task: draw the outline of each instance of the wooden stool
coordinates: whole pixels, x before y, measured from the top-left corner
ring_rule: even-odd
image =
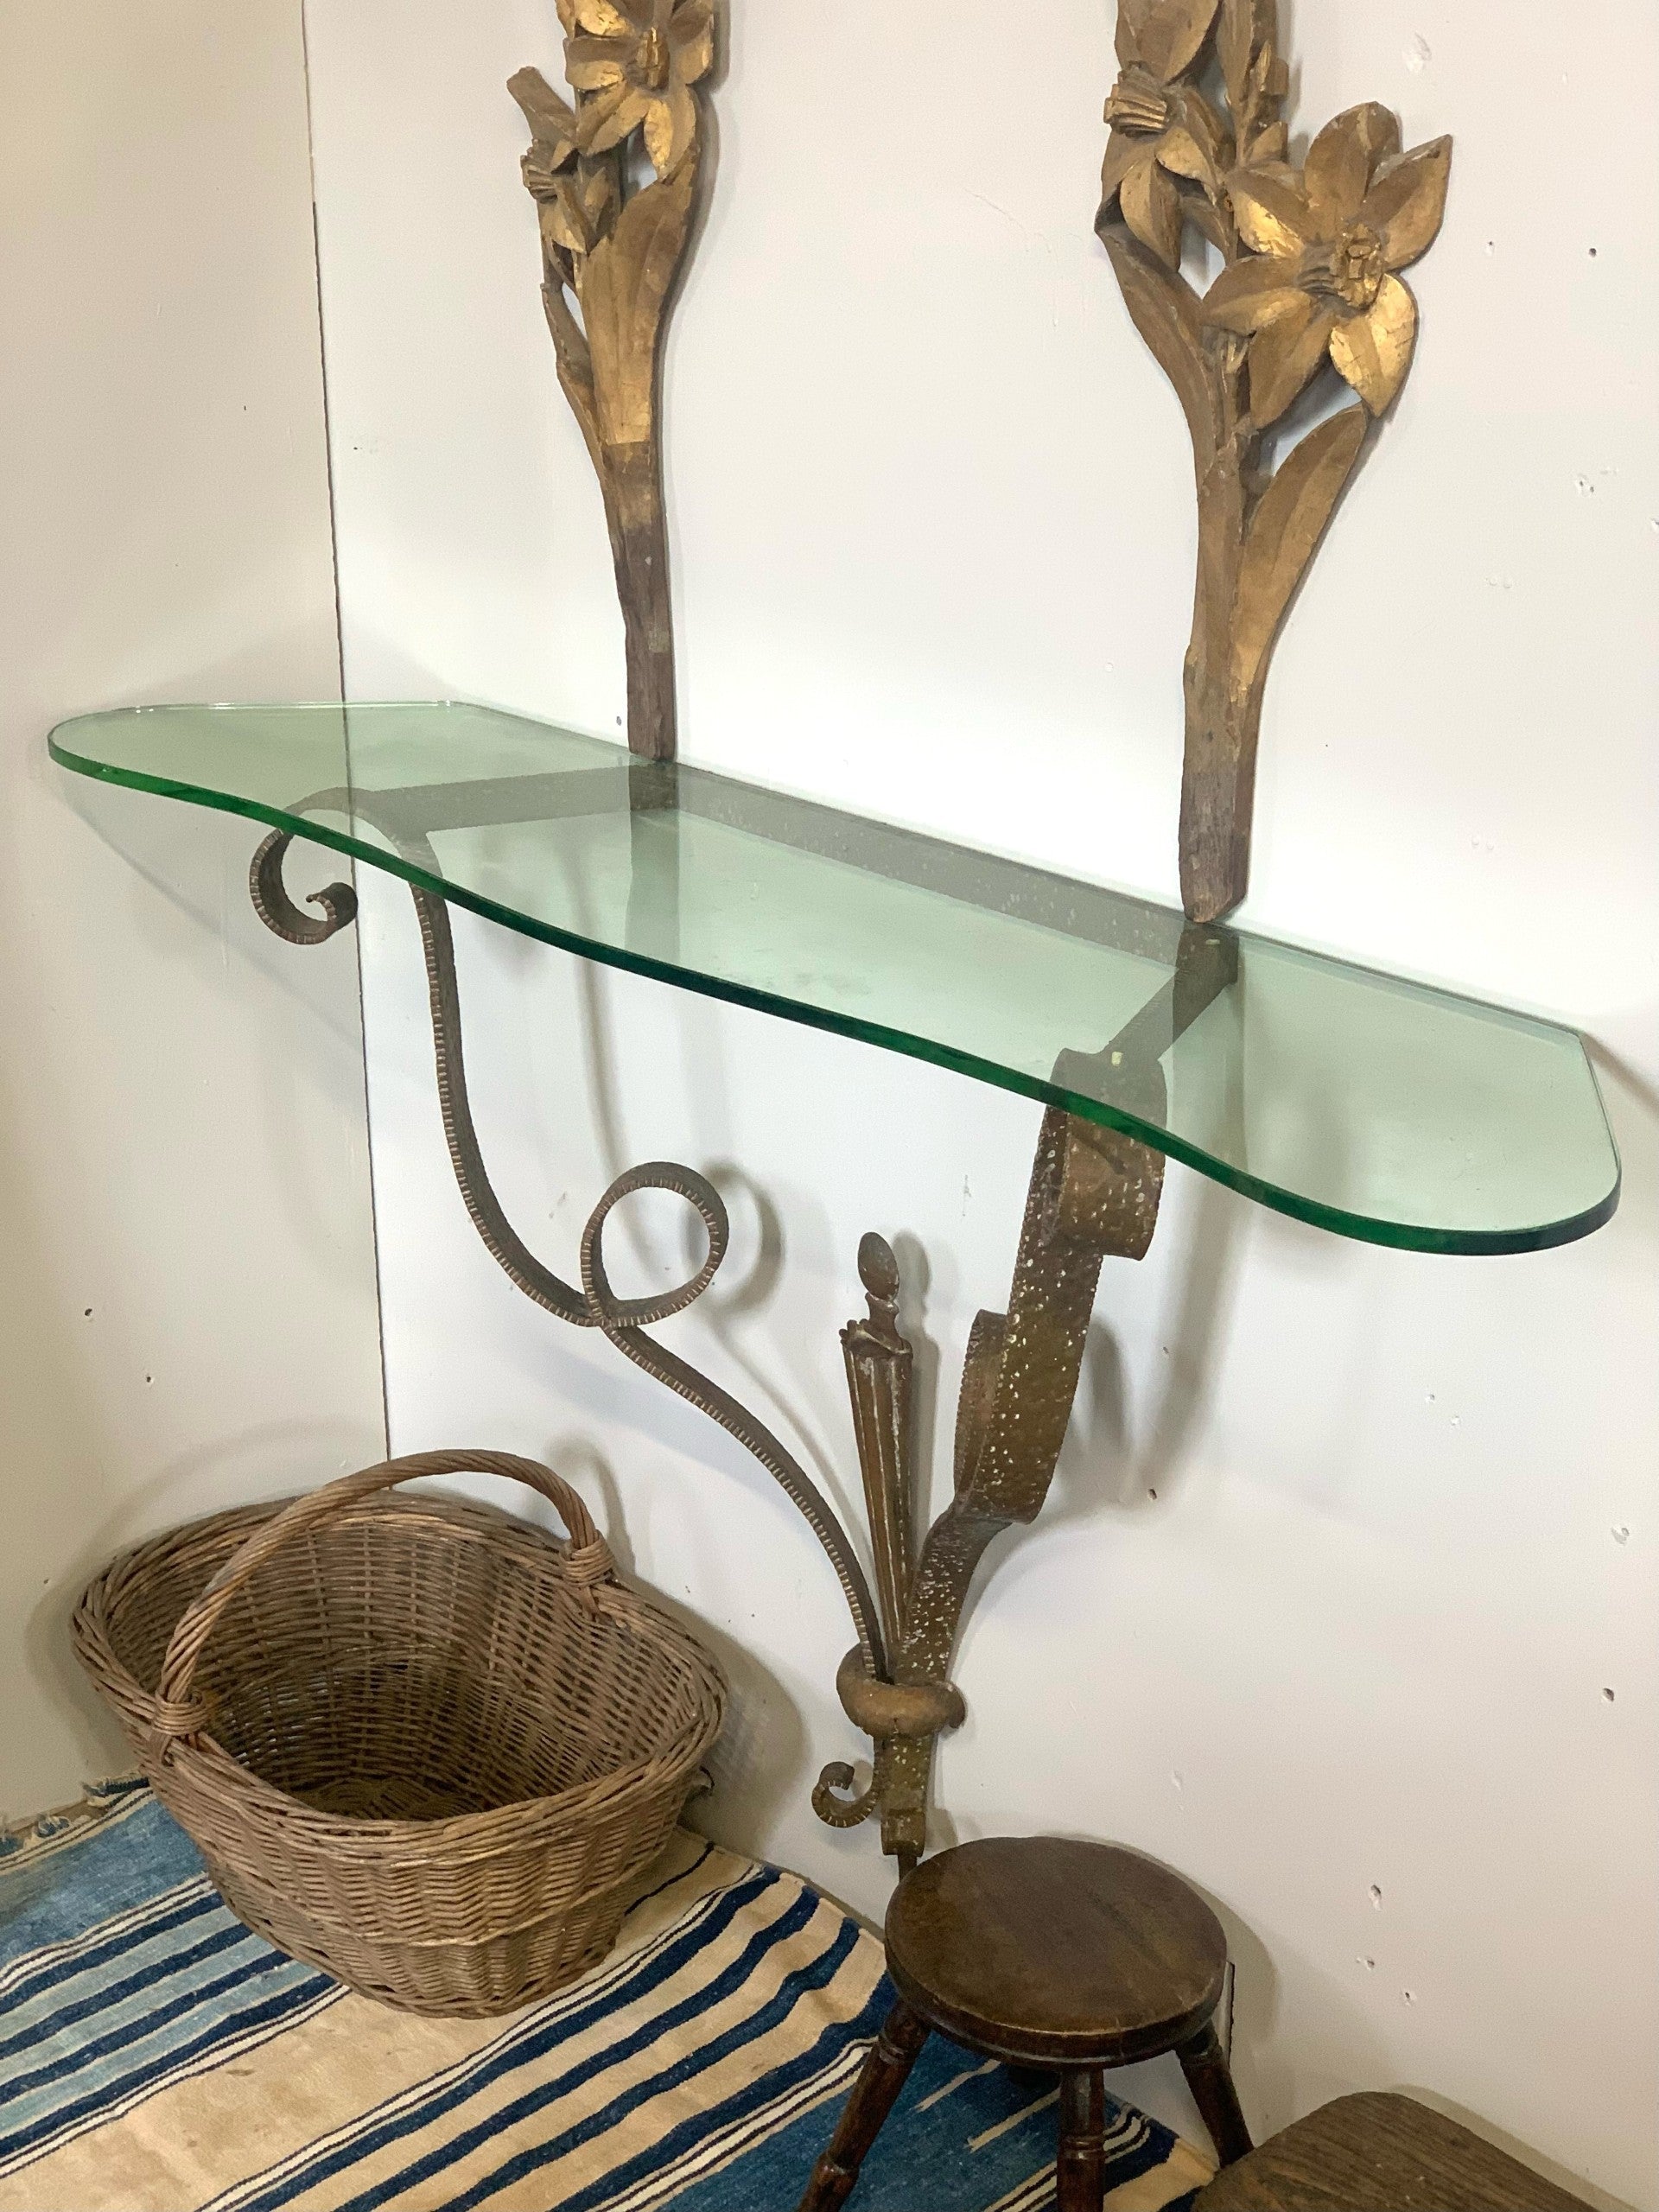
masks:
[[[931,2031],[976,2053],[1061,2075],[1058,2212],[1099,2212],[1103,2186],[1104,2069],[1175,2051],[1224,2164],[1244,2157],[1251,2145],[1211,2018],[1223,1992],[1227,1956],[1224,1930],[1208,1906],[1172,1872],[1135,1852],[1103,1845],[1041,1838],[975,1841],[927,1859],[899,1885],[886,1918],[887,1966],[899,1998],[853,2089],[829,2148],[818,2162],[798,2212],[830,2212],[851,2195],[861,2165]]]
[[[1398,2094],[1365,2094],[1343,2098],[1297,2123],[1229,2169],[1198,2194],[1193,2212],[1589,2212],[1586,2205],[1440,2114]]]

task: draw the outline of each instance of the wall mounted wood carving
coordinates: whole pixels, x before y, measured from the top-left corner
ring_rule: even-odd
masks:
[[[1357,464],[1370,425],[1398,397],[1412,361],[1418,313],[1399,272],[1426,252],[1441,226],[1452,143],[1446,137],[1402,153],[1397,118],[1375,102],[1348,109],[1316,135],[1300,167],[1292,163],[1281,112],[1289,75],[1276,47],[1276,0],[1120,0],[1116,45],[1121,73],[1104,109],[1110,128],[1097,226],[1134,321],[1176,389],[1191,431],[1198,485],[1199,548],[1194,622],[1185,669],[1185,740],[1180,832],[1182,894],[1189,917],[1205,922],[1226,913],[1245,893],[1260,709],[1274,643],[1290,601]],[[1287,410],[1328,369],[1358,396],[1286,448]],[[1190,226],[1224,264],[1202,296],[1181,269]]]
[[[628,742],[634,752],[656,760],[672,760],[676,751],[676,705],[659,416],[662,343],[669,306],[689,246],[704,161],[705,121],[698,88],[714,67],[714,0],[557,0],[572,104],[532,67],[517,73],[509,86],[533,133],[522,175],[539,209],[545,310],[556,351],[559,381],[580,426],[601,487],[626,631]]]

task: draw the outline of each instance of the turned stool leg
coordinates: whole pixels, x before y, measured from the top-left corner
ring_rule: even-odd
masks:
[[[1177,2055],[1197,2106],[1211,2136],[1222,2165],[1232,2164],[1253,2149],[1226,2058],[1211,2020],[1177,2050]]]
[[[876,2139],[930,2032],[924,2023],[899,2002],[888,2016],[850,2094],[830,2145],[818,2160],[798,2212],[832,2212],[844,2203],[855,2187],[863,2159]]]
[[[1101,2212],[1104,2183],[1104,2094],[1103,2075],[1097,2069],[1066,2071],[1061,2077],[1061,2115],[1057,2171],[1056,2212]]]

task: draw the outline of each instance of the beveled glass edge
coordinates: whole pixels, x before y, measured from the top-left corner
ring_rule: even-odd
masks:
[[[1607,1194],[1591,1207],[1556,1221],[1512,1230],[1452,1230],[1380,1219],[1329,1206],[1251,1174],[1141,1116],[978,1055],[722,978],[588,938],[505,906],[391,852],[262,802],[80,755],[63,741],[63,733],[82,721],[105,720],[110,713],[155,711],[140,708],[105,710],[71,718],[48,733],[48,753],[56,764],[85,778],[240,817],[381,869],[514,932],[627,972],[934,1065],[1135,1138],[1164,1155],[1285,1217],[1352,1240],[1388,1249],[1449,1256],[1502,1256],[1545,1250],[1580,1240],[1606,1224],[1617,1211],[1622,1193],[1622,1160],[1587,1052],[1585,1061],[1613,1164],[1614,1178]],[[1510,1011],[1471,999],[1471,1005],[1497,1014]],[[1379,970],[1359,969],[1383,982],[1399,981]],[[1579,1037],[1563,1025],[1539,1023]]]

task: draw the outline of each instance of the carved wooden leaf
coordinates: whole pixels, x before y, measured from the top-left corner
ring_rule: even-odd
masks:
[[[1363,443],[1370,419],[1363,407],[1349,406],[1311,431],[1284,461],[1258,504],[1249,531],[1241,567],[1234,620],[1232,665],[1235,682],[1242,690],[1254,683],[1294,593],[1332,514]]]
[[[1249,356],[1249,384],[1251,415],[1258,427],[1265,428],[1279,419],[1307,384],[1325,357],[1336,318],[1332,313],[1320,310],[1305,294],[1293,293],[1288,308],[1264,321],[1252,339]]]
[[[1279,317],[1306,308],[1309,297],[1296,282],[1299,263],[1274,256],[1247,256],[1224,268],[1200,304],[1203,322],[1246,336]]]
[[[1217,30],[1217,52],[1230,102],[1237,115],[1243,106],[1243,88],[1255,41],[1255,0],[1223,0]]]
[[[559,11],[569,37],[582,30],[594,35],[609,37],[625,37],[640,29],[625,11],[612,4],[612,0],[559,0]]]
[[[1229,179],[1229,188],[1239,234],[1254,252],[1294,258],[1318,236],[1318,224],[1305,198],[1294,185],[1272,174],[1239,170]]]
[[[1217,31],[1217,52],[1236,122],[1243,120],[1250,104],[1249,71],[1259,51],[1273,48],[1277,29],[1275,0],[1223,0]]]
[[[1379,103],[1367,102],[1344,111],[1319,132],[1309,149],[1304,168],[1305,188],[1311,204],[1319,211],[1328,236],[1355,219],[1365,197],[1374,169],[1384,159],[1399,152],[1401,141],[1398,119]]]
[[[1139,56],[1147,69],[1166,85],[1187,68],[1200,49],[1217,12],[1217,0],[1156,0],[1141,24],[1138,35]]]
[[[1209,363],[1205,351],[1198,296],[1182,276],[1167,270],[1120,225],[1103,226],[1101,232],[1132,320],[1174,387],[1186,418],[1200,472],[1206,466],[1213,436]]]
[[[535,138],[550,144],[568,143],[574,149],[576,134],[576,119],[569,105],[548,83],[538,69],[529,66],[517,72],[508,81],[507,89],[519,106]]]
[[[1338,325],[1331,339],[1331,354],[1334,365],[1376,416],[1384,412],[1398,395],[1408,372],[1415,344],[1418,314],[1410,291],[1398,278],[1385,276],[1371,308]]]
[[[698,167],[695,156],[686,158],[671,174],[643,188],[624,207],[610,236],[600,243],[586,263],[582,290],[582,305],[599,404],[601,434],[607,446],[641,442],[651,435],[657,347],[663,316],[688,237]]]
[[[1384,239],[1386,261],[1390,270],[1406,267],[1421,257],[1435,239],[1444,217],[1452,140],[1445,136],[1386,163],[1365,198],[1362,216]]]

